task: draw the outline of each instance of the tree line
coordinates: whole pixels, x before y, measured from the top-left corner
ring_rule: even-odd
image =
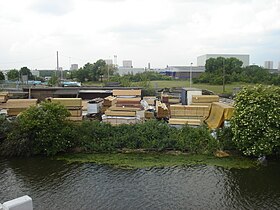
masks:
[[[280,85],[280,74],[273,74],[269,72],[269,70],[264,68],[257,65],[253,65],[242,67],[243,62],[235,58],[229,58],[219,57],[217,58],[211,58],[206,61],[205,72],[198,78],[194,78],[194,83],[206,83],[215,85],[219,85],[223,84],[223,78],[225,81],[225,85],[233,82],[254,83],[253,84],[259,83],[263,84],[276,85]]]

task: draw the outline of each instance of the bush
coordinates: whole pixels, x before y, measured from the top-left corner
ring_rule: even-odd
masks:
[[[245,88],[236,96],[235,112],[234,116],[232,120],[232,128],[234,136],[233,139],[238,149],[244,153],[242,154],[257,156],[274,154],[276,150],[280,147],[280,88],[278,87],[258,85],[259,86]]]
[[[49,155],[54,155],[59,152],[64,151],[73,146],[73,143],[75,135],[73,131],[73,125],[65,119],[66,117],[71,115],[68,111],[64,106],[55,103],[43,102],[40,106],[36,107],[31,107],[22,113],[15,121],[13,130],[9,134],[2,144],[2,154],[6,155],[23,156],[42,154]]]
[[[193,128],[186,125],[182,129],[177,131],[175,135],[177,139],[177,148],[182,151],[186,151],[191,153],[208,154],[209,154],[217,150],[218,146],[218,142],[212,137],[208,129],[204,126],[196,128]]]

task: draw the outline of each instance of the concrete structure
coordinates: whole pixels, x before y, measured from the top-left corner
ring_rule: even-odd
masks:
[[[123,60],[123,67],[126,68],[133,68],[132,64],[132,60]]]
[[[8,201],[2,204],[0,204],[0,210],[29,210],[33,210],[33,203],[31,197],[27,196],[24,196],[14,199],[10,201]]]
[[[70,70],[78,70],[78,64],[71,64]]]
[[[174,78],[175,79],[189,79],[190,77],[191,72],[192,74],[192,78],[196,78],[200,76],[204,71],[205,73],[205,67],[203,66],[169,66],[165,69],[160,70],[160,73]]]
[[[230,57],[236,58],[242,61],[243,63],[243,67],[249,66],[250,62],[250,56],[247,54],[204,54],[206,55],[202,55],[198,57],[197,58],[197,66],[205,66],[206,62],[207,59],[212,58],[224,57],[225,58],[232,58]]]
[[[264,64],[264,68],[267,69],[273,69],[273,61],[265,61]]]
[[[111,59],[106,59],[104,60],[107,65],[113,65],[113,60]]]
[[[132,74],[134,75],[138,73],[145,73],[143,72],[148,71],[144,68],[134,68],[130,67],[132,68],[128,67],[118,67],[117,72],[120,76],[122,76],[128,74]]]

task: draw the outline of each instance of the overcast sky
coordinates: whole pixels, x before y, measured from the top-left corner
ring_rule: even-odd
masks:
[[[5,0],[1,0],[0,5],[0,69],[10,69],[25,66],[31,69],[54,69],[56,65],[56,51],[59,51],[60,66],[68,70],[70,63],[76,63],[82,66],[87,62],[94,62],[98,59],[114,59],[114,55],[117,55],[118,64],[122,66],[122,60],[133,60],[133,67],[146,67],[150,61],[151,67],[158,68],[168,65],[189,65],[192,61],[196,66],[196,59],[199,55],[213,53],[231,53],[250,54],[250,63],[262,65],[265,60],[273,60],[276,69],[280,60],[280,0]]]

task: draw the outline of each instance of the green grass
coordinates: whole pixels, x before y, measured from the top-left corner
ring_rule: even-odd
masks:
[[[165,80],[167,81],[151,81],[151,86],[152,88],[156,87],[161,88],[182,87],[190,87],[190,85],[189,81],[177,80],[169,80],[171,81]],[[205,89],[212,91],[217,94],[223,93],[223,87],[222,85],[218,85],[200,84],[192,84],[192,87],[196,88]],[[249,84],[239,83],[231,83],[233,84],[229,84],[225,85],[225,92],[228,93],[233,93],[233,88],[240,87],[248,85]]]
[[[102,165],[108,165],[119,168],[131,169],[156,167],[159,168],[163,167],[182,166],[205,165],[218,166],[230,169],[231,168],[235,168],[239,169],[246,168],[256,167],[256,162],[252,160],[247,158],[234,156],[230,157],[223,158],[219,158],[210,155],[206,155],[174,154],[152,153],[130,153],[126,154],[122,153],[113,153],[109,154],[69,154],[57,157],[55,158],[58,160],[63,160],[72,163],[76,162],[81,163],[94,163]]]

